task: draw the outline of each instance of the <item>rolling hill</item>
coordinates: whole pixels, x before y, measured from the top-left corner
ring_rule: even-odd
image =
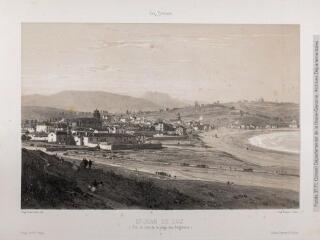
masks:
[[[219,104],[207,104],[201,107],[195,108],[194,106],[190,106],[182,108],[172,109],[168,111],[144,113],[146,114],[142,115],[148,119],[157,120],[159,119],[168,121],[176,119],[179,113],[183,121],[199,120],[201,118],[204,123],[212,123],[218,126],[227,126],[237,121],[243,124],[253,124],[259,126],[270,124],[282,125],[293,120],[299,121],[299,105],[295,103],[258,102],[253,101],[251,102],[247,102],[235,102]]]
[[[21,113],[21,119],[24,120],[28,120],[32,119],[35,120],[42,121],[50,119],[59,118],[57,119],[64,118],[69,119],[81,116],[85,116],[84,114],[79,115],[81,114],[79,112],[75,112],[62,109],[54,108],[50,107],[32,106],[22,106]]]
[[[95,109],[104,110],[111,112],[124,112],[127,110],[133,111],[144,110],[142,111],[151,110],[157,110],[161,107],[152,102],[145,99],[138,98],[106,92],[100,91],[65,91],[50,95],[28,95],[22,96],[22,107],[28,106],[47,107],[62,109],[70,111],[78,111],[91,112]]]

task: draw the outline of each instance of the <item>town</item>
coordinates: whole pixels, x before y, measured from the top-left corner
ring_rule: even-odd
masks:
[[[197,118],[183,119],[179,111],[184,111],[184,109],[162,109],[152,112],[131,112],[127,110],[125,113],[118,114],[96,109],[92,113],[86,112],[80,112],[79,115],[72,118],[51,118],[44,121],[40,121],[36,119],[30,119],[22,121],[22,140],[34,142],[46,142],[59,149],[56,145],[82,146],[86,148],[94,148],[106,150],[147,149],[161,149],[165,145],[191,145],[194,139],[198,139],[199,133],[208,131],[222,127],[233,129],[253,130],[262,129],[293,128],[299,128],[299,122],[295,119],[290,119],[287,121],[276,121],[268,116],[268,121],[260,121],[258,125],[252,121],[253,118],[266,117],[260,114],[253,114],[237,109],[233,106],[229,107],[218,102],[213,104],[199,104],[195,102],[194,106],[186,107],[196,113]],[[222,109],[226,112],[228,118],[218,119],[209,121],[202,116],[207,110]],[[153,119],[147,116],[154,114],[160,114],[164,112],[169,112],[176,117],[169,119]]]
[[[156,121],[148,120],[143,117],[139,117],[139,114],[131,113],[128,111],[124,114],[110,114],[106,111],[100,111],[96,108],[91,116],[68,119],[48,119],[47,121],[29,120],[25,120],[22,124],[22,141],[48,142],[52,144],[84,146],[90,148],[98,148],[106,150],[145,149],[160,149],[162,146],[161,142],[164,141],[167,143],[178,144],[188,142],[188,138],[199,131],[206,131],[214,129],[214,125],[206,124],[201,121],[197,121],[183,122],[178,113],[177,118],[169,122],[162,120]]]

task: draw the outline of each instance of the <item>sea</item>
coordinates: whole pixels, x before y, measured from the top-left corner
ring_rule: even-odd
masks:
[[[250,144],[259,147],[267,149],[285,152],[299,154],[300,152],[300,132],[298,131],[289,131],[285,132],[276,132],[265,134],[255,136],[250,138],[249,141]]]

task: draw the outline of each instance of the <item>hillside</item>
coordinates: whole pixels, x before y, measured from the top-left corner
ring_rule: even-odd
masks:
[[[163,103],[168,100],[166,107],[174,103],[169,95],[156,93],[153,99],[150,92],[144,96],[150,96],[153,102],[147,100],[131,97],[103,92],[93,92],[68,91],[48,96],[36,95],[22,96],[22,119],[34,119],[43,120],[53,118],[71,118],[79,116],[79,111],[93,112],[93,109],[106,110],[112,112],[124,112],[127,110],[144,110],[149,112],[142,113],[142,116],[152,120],[176,120],[179,113],[183,121],[198,120],[201,118],[204,123],[212,123],[218,126],[226,126],[236,122],[243,124],[253,124],[257,126],[276,124],[280,126],[293,120],[299,120],[299,105],[295,103],[284,103],[270,102],[248,101],[225,103],[206,104],[197,107],[189,106],[171,108],[167,111],[159,111],[160,108],[165,109]]]
[[[30,95],[22,96],[22,106],[33,106],[48,107],[62,109],[72,111],[81,111],[90,112],[97,108],[101,110],[106,110],[110,112],[124,112],[127,110],[158,110],[160,107],[154,103],[143,99],[100,91],[65,91],[50,95]]]
[[[159,92],[153,92],[147,91],[149,92],[145,92],[141,98],[145,99],[154,103],[158,105],[162,108],[171,108],[184,107],[189,105],[177,99],[173,98],[168,94]]]
[[[76,208],[98,209],[123,208],[133,207],[138,208],[167,209],[178,208],[176,209],[198,206],[205,207],[204,202],[181,193],[175,188],[169,189],[166,187],[162,188],[152,182],[145,179],[129,178],[115,173],[111,170],[107,171],[100,169],[78,169],[79,166],[67,161],[60,161],[58,157],[54,156],[48,155],[40,151],[33,151],[22,149],[22,167],[21,208],[38,208],[42,209],[59,208],[69,209]],[[96,180],[104,184],[98,188],[96,192],[91,192],[87,186]]]
[[[280,124],[294,120],[299,120],[299,105],[294,103],[259,102],[244,102],[238,103],[209,104],[196,108],[192,106],[181,108],[172,109],[168,111],[158,112],[153,112],[144,114],[144,117],[155,120],[159,119],[166,120],[171,120],[176,119],[179,113],[183,121],[199,120],[201,118],[206,123],[212,123],[218,126],[225,126],[237,121],[243,124],[253,124],[257,125],[274,124]]]
[[[77,112],[69,111],[61,109],[48,107],[34,106],[22,106],[21,113],[21,119],[24,120],[28,120],[32,119],[40,121],[42,121],[55,118],[64,118],[68,119],[72,118],[79,117],[79,113]]]
[[[22,169],[21,202],[21,209],[227,209],[234,208],[238,209],[261,208],[297,208],[299,196],[297,192],[267,188],[261,188],[236,185],[229,185],[225,183],[197,181],[161,179],[141,172],[134,172],[110,166],[95,164],[92,169],[79,169],[79,163],[59,160],[56,156],[37,151],[22,149]],[[92,184],[95,180],[103,183],[93,192],[88,189],[88,185]]]

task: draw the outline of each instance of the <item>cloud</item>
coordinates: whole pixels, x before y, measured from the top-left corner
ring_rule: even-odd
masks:
[[[103,41],[99,41],[98,44],[101,47],[129,47],[146,48],[154,48],[155,46],[153,43],[145,41],[109,41],[101,40]]]
[[[108,65],[105,65],[101,64],[103,65],[99,65],[91,66],[87,67],[87,69],[88,71],[93,73],[100,72],[116,72],[120,71],[120,69],[115,67],[112,67]]]

